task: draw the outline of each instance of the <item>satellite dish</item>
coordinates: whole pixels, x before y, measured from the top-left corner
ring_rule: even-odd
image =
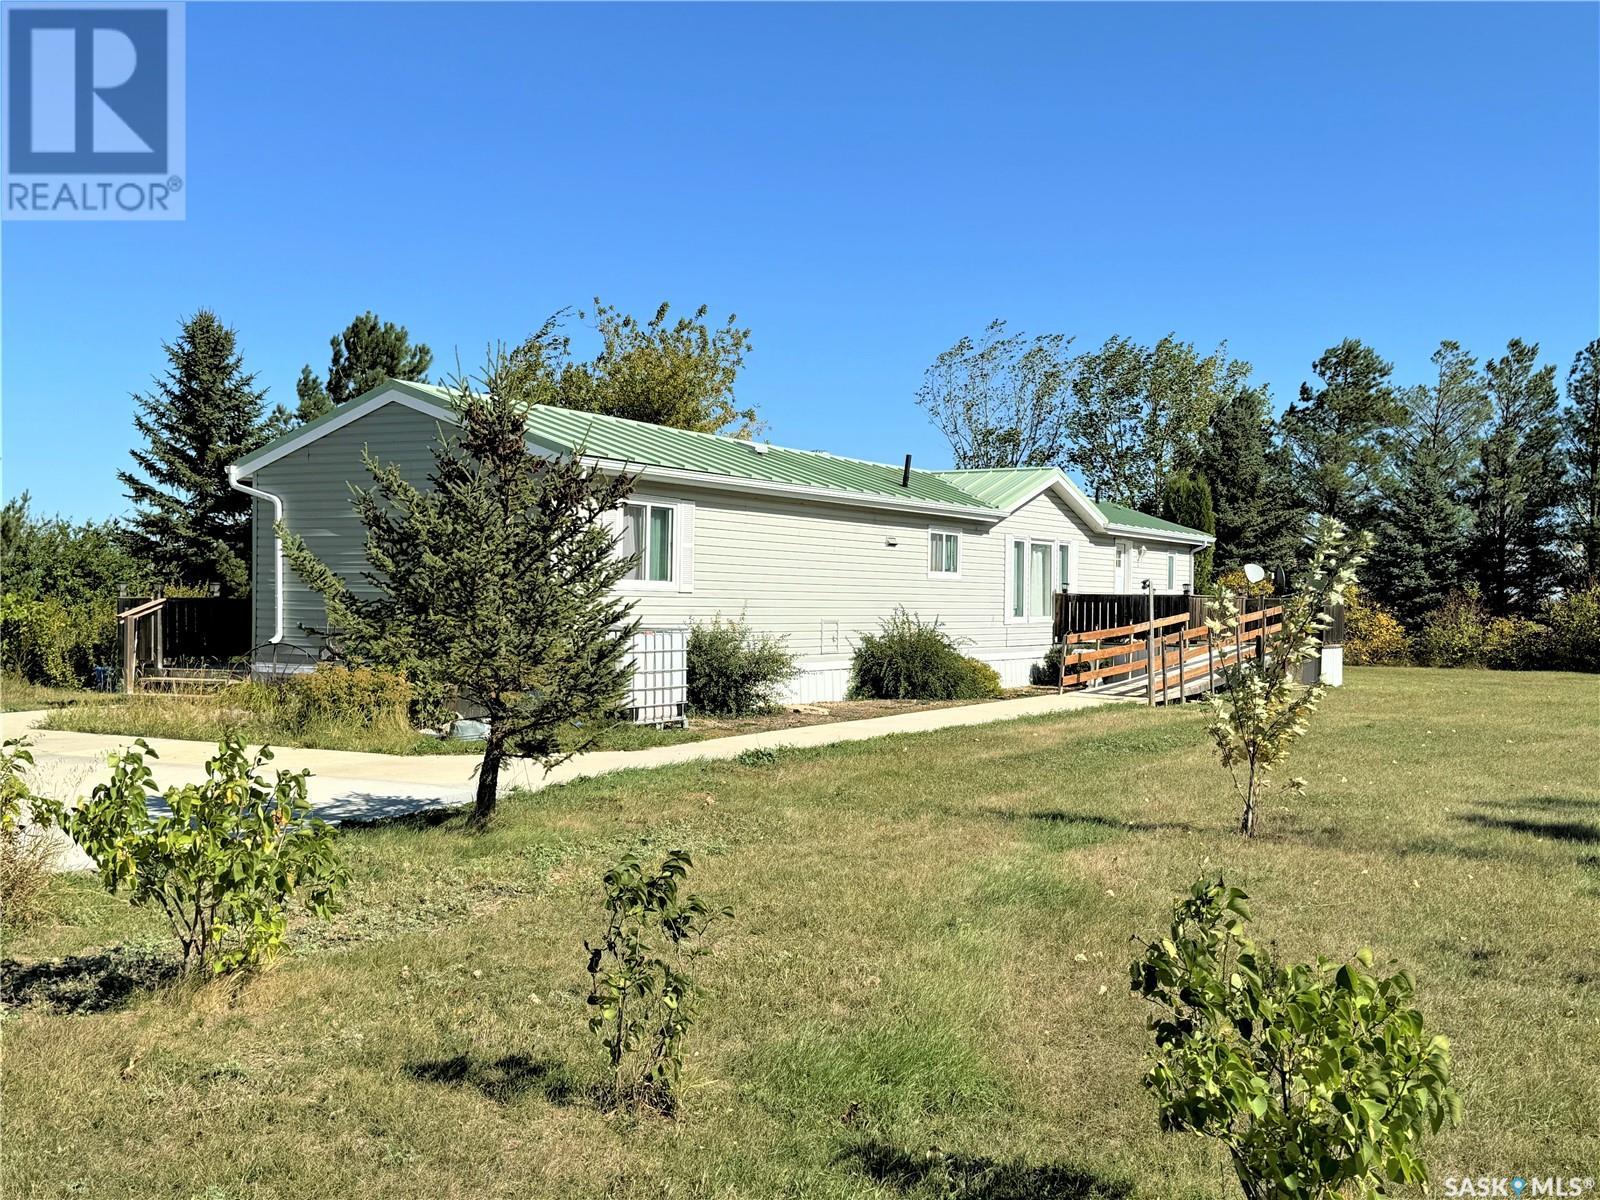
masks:
[[[1252,585],[1260,583],[1267,577],[1267,572],[1259,565],[1252,562],[1243,566],[1243,572],[1247,581]]]

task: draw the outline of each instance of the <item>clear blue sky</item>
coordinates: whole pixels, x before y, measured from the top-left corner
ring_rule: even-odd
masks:
[[[777,443],[935,466],[947,455],[911,397],[930,358],[995,315],[1022,329],[1071,331],[1085,348],[1116,332],[1152,341],[1169,330],[1208,346],[1223,337],[1287,401],[1322,348],[1348,335],[1365,338],[1417,382],[1439,338],[1454,337],[1485,357],[1515,336],[1539,340],[1560,371],[1600,326],[1600,6],[1573,5],[798,6],[190,5],[188,11],[188,221],[181,223],[8,223],[3,232],[4,494],[32,491],[37,509],[98,517],[126,510],[113,472],[127,463],[133,390],[145,388],[180,317],[208,305],[238,329],[247,364],[289,405],[301,363],[326,371],[328,337],[366,307],[405,324],[445,362],[478,362],[489,339],[518,339],[554,310],[599,296],[644,314],[661,299],[736,313],[755,335],[739,398],[760,408]]]

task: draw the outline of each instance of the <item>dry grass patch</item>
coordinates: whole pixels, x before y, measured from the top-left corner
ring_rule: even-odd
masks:
[[[237,992],[208,989],[136,994],[119,1009],[68,1018],[35,1008],[7,1015],[4,1167],[8,1196],[689,1197],[1206,1197],[1223,1194],[1224,1166],[1201,1144],[1161,1135],[1139,1083],[1147,1015],[1126,987],[1131,934],[1160,927],[1173,897],[1201,871],[1224,871],[1256,897],[1256,934],[1290,956],[1347,955],[1364,943],[1416,972],[1428,1021],[1452,1037],[1467,1123],[1431,1147],[1436,1174],[1591,1170],[1600,1054],[1600,686],[1593,677],[1365,669],[1331,699],[1292,763],[1311,783],[1305,797],[1269,801],[1256,845],[1235,837],[1236,803],[1204,740],[1202,713],[1127,708],[784,753],[768,764],[700,763],[585,781],[510,800],[496,829],[475,838],[451,820],[343,833],[354,882],[347,912],[327,928],[297,927],[297,952]],[[696,856],[695,891],[738,912],[696,974],[715,994],[689,1045],[684,1115],[672,1121],[604,1113],[586,1099],[604,1067],[584,1028],[582,937],[598,928],[598,873],[623,850],[684,846]],[[143,926],[102,899],[66,921],[12,940],[7,952],[29,962],[139,939]]]

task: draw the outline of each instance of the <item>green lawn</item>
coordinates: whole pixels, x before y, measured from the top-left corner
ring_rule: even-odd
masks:
[[[1127,990],[1130,934],[1153,932],[1196,873],[1223,871],[1255,896],[1256,934],[1290,956],[1349,955],[1362,945],[1415,972],[1428,1022],[1452,1038],[1467,1124],[1430,1144],[1435,1175],[1595,1174],[1600,1048],[1600,679],[1572,675],[1360,669],[1329,700],[1286,771],[1310,781],[1304,797],[1269,799],[1257,844],[1235,837],[1236,804],[1204,738],[1204,712],[1124,707],[780,755],[774,765],[703,764],[589,780],[509,801],[495,830],[475,838],[456,822],[342,834],[354,884],[340,917],[298,930],[295,952],[260,979],[135,997],[121,1008],[69,1016],[30,1007],[5,1018],[3,1174],[7,1196],[180,1197],[1046,1197],[1207,1197],[1230,1194],[1224,1163],[1200,1142],[1160,1134],[1140,1078],[1146,1012]],[[635,847],[693,851],[699,891],[738,910],[698,973],[717,993],[692,1041],[684,1112],[675,1120],[602,1113],[584,1098],[601,1065],[584,1029],[584,936],[597,931],[597,874],[617,853]],[[157,925],[78,884],[68,888],[69,920],[12,940],[6,951],[23,962],[155,939]],[[946,1169],[929,1148],[962,1157]]]

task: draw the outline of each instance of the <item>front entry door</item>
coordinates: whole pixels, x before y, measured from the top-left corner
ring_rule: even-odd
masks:
[[[1115,545],[1114,573],[1113,588],[1114,592],[1121,594],[1128,592],[1128,566],[1130,547],[1127,542],[1117,541]]]

